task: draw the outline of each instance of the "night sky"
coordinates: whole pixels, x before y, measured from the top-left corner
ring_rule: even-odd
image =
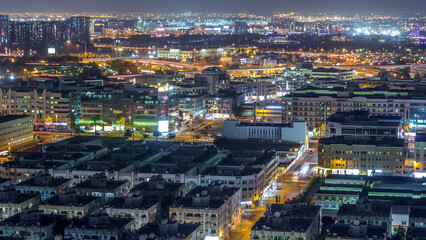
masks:
[[[0,12],[115,12],[183,12],[187,11],[198,12],[244,12],[261,13],[284,12],[297,11],[305,12],[309,11],[348,12],[356,11],[419,10],[426,11],[426,0],[0,0]]]

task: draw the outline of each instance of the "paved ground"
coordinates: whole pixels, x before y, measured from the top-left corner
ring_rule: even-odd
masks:
[[[283,203],[290,197],[294,197],[303,191],[311,178],[311,173],[316,170],[317,160],[317,155],[315,151],[313,154],[307,154],[301,157],[293,166],[288,169],[287,173],[278,177],[278,182],[281,187],[273,192],[271,197],[260,200],[257,206],[247,209],[243,209],[241,224],[232,231],[229,239],[236,240],[249,240],[250,238],[251,227],[262,217],[268,204]],[[280,196],[279,200],[274,196]]]

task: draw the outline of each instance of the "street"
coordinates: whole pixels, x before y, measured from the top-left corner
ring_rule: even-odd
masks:
[[[284,203],[288,198],[297,196],[298,194],[302,192],[309,182],[311,178],[310,172],[316,171],[317,165],[317,152],[315,151],[311,154],[305,154],[298,159],[294,164],[290,165],[285,174],[278,176],[277,186],[280,186],[276,189],[273,189],[271,194],[264,194],[270,197],[263,197],[255,207],[242,209],[242,219],[241,224],[232,231],[230,235],[230,239],[242,240],[246,240],[250,239],[250,234],[252,226],[263,216],[267,206],[276,203]]]

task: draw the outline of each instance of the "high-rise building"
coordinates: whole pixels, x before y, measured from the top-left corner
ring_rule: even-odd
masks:
[[[219,68],[215,67],[211,67],[206,69],[202,71],[202,74],[199,74],[195,76],[195,83],[198,85],[207,86],[207,92],[211,95],[213,95],[219,92],[219,91],[228,90],[230,89],[230,77],[227,73],[226,71],[223,71]]]
[[[9,42],[10,27],[9,16],[7,15],[0,15],[0,48],[4,48],[8,46]]]
[[[248,32],[248,26],[246,22],[235,22],[234,25],[234,33],[237,34],[244,34]]]
[[[89,43],[91,38],[90,39],[91,29],[91,19],[90,17],[80,16],[74,16],[69,19],[68,18],[69,39],[70,40],[74,43]]]

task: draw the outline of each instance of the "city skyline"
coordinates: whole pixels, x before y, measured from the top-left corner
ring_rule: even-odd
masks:
[[[148,0],[126,0],[124,4],[111,0],[97,0],[85,1],[81,0],[69,1],[65,1],[61,0],[57,1],[51,0],[42,1],[20,0],[15,1],[11,0],[4,0],[1,12],[118,12],[174,12],[178,13],[183,12],[211,12],[234,13],[238,12],[259,13],[273,13],[290,11],[311,12],[317,12],[321,11],[332,12],[382,11],[424,11],[426,8],[425,2],[421,0],[410,0],[404,1],[394,0],[390,1],[384,0],[376,0],[370,1],[364,0],[356,1],[342,0],[344,1],[324,0],[304,0],[298,1],[282,0],[267,0],[260,2],[241,0],[235,0],[231,1],[219,0],[212,3],[207,1],[183,0],[179,1],[165,0],[154,1]]]

